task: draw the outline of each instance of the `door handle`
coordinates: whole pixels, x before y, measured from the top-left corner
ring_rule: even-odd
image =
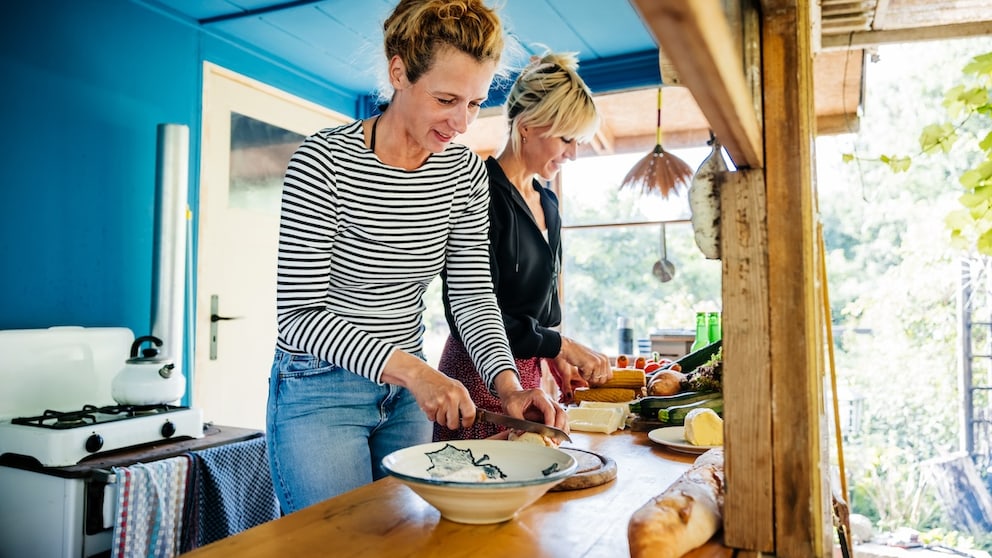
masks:
[[[218,338],[219,329],[218,322],[243,318],[239,316],[224,316],[219,314],[219,295],[211,295],[210,335],[209,346],[209,360],[217,360]]]

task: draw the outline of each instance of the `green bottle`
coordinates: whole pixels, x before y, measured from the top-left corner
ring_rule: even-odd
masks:
[[[703,312],[696,312],[696,325],[695,338],[689,352],[693,352],[708,345],[709,343],[709,331],[707,313]]]
[[[718,312],[711,312],[707,314],[708,328],[708,342],[711,344],[722,339],[722,327],[721,314]]]

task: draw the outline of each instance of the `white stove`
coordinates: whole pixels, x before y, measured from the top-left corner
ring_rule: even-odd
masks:
[[[68,412],[47,410],[37,416],[17,417],[0,423],[0,454],[18,456],[33,459],[44,467],[61,467],[75,465],[85,458],[99,453],[132,448],[149,443],[172,439],[203,437],[202,411],[198,409],[163,404],[143,406],[103,406],[85,405],[80,409]]]
[[[116,488],[112,469],[158,459],[171,449],[206,443],[201,410],[169,404],[134,406],[120,406],[112,399],[112,380],[129,358],[134,334],[127,328],[58,327],[46,329],[0,331],[0,413],[0,543],[0,556],[77,558],[102,555],[110,549]]]

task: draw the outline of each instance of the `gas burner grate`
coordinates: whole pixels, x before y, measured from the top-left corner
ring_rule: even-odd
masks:
[[[30,417],[20,417],[10,420],[14,424],[61,430],[93,425],[139,417],[172,412],[187,409],[187,407],[176,406],[165,404],[153,405],[112,405],[106,406],[84,405],[81,409],[73,411],[63,411],[45,410],[43,414]]]

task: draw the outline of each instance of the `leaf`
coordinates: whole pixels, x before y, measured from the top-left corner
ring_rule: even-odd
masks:
[[[992,77],[992,52],[979,55],[974,57],[963,69],[963,74],[972,74],[981,77]]]
[[[855,160],[855,158],[854,154],[850,153],[843,153],[842,156],[842,162],[847,163],[849,163]],[[992,134],[990,134],[990,137],[992,137]]]
[[[973,222],[967,210],[963,209],[957,209],[949,212],[944,219],[945,225],[952,230],[959,231],[969,227]]]
[[[935,154],[938,150],[944,153],[948,153],[957,139],[957,135],[952,125],[947,122],[942,124],[932,124],[925,127],[920,136],[919,142],[923,152],[929,155]]]
[[[969,190],[977,190],[983,186],[987,186],[992,175],[992,160],[986,160],[977,167],[963,172],[959,180],[962,186]]]
[[[992,230],[988,230],[979,236],[977,240],[977,248],[980,253],[987,255],[992,256]]]
[[[989,155],[992,155],[992,131],[983,138],[983,139],[979,141],[978,146]]]
[[[988,204],[978,204],[968,210],[969,214],[973,221],[977,223],[984,215],[988,213]]]
[[[904,156],[900,157],[896,156],[889,158],[883,158],[883,162],[887,163],[894,173],[905,172],[910,168],[911,162],[911,158]]]
[[[965,109],[966,106],[962,97],[964,90],[964,85],[956,85],[945,92],[944,98],[942,104],[948,114],[952,118],[958,118]]]
[[[961,234],[961,231],[955,230],[950,234],[950,244],[953,249],[963,251],[968,251],[972,244],[970,239]]]
[[[988,103],[989,99],[988,90],[983,87],[975,87],[964,91],[960,94],[960,99],[966,107],[973,109],[984,106]]]
[[[960,203],[964,206],[971,209],[976,208],[981,204],[988,201],[988,193],[983,194],[975,192],[977,193],[967,193],[963,194],[958,198]]]

